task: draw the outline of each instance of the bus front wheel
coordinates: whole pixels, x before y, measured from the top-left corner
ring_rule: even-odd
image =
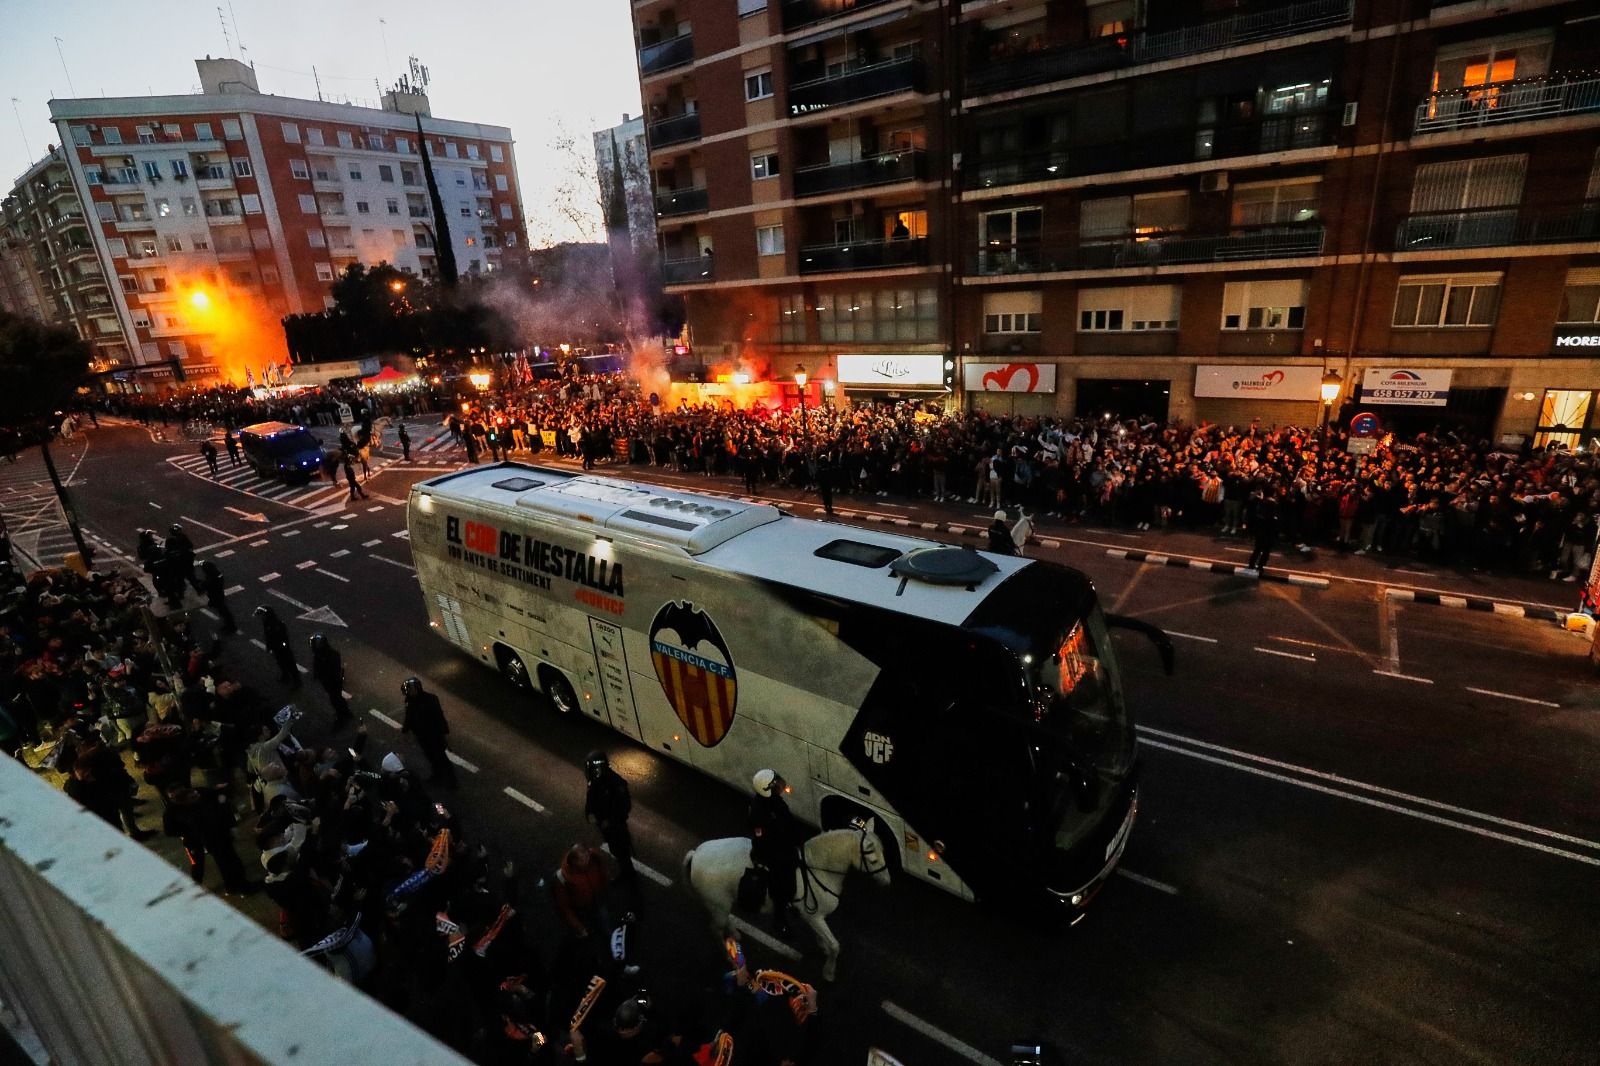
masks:
[[[498,665],[504,677],[514,686],[527,691],[533,687],[533,680],[522,659],[515,651],[504,645],[496,645],[495,652]]]
[[[579,710],[579,702],[575,691],[562,673],[551,666],[546,665],[539,668],[540,687],[548,697],[558,713],[569,716]]]

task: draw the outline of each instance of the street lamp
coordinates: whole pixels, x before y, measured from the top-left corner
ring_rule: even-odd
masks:
[[[406,286],[404,281],[400,279],[394,279],[389,284],[390,289],[397,294],[403,292]]]
[[[793,376],[799,394],[802,428],[803,433],[809,440],[809,432],[806,421],[806,394],[805,390],[808,379],[808,375],[803,365],[797,364]]]
[[[492,382],[492,377],[490,373],[481,371],[473,371],[468,376],[470,383],[480,391],[486,391]]]
[[[1340,374],[1335,370],[1330,369],[1323,375],[1320,387],[1320,393],[1323,405],[1322,420],[1322,434],[1325,441],[1328,434],[1330,413],[1333,404],[1338,400],[1342,387],[1342,379]]]

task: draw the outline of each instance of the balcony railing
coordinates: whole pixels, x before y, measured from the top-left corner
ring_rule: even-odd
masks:
[[[701,135],[701,124],[699,112],[689,112],[659,120],[649,125],[648,138],[651,148],[660,148],[665,146],[699,139]]]
[[[784,29],[791,30],[874,7],[887,2],[887,0],[788,0],[784,4],[782,13]]]
[[[652,75],[693,61],[693,33],[684,33],[676,37],[645,46],[638,52],[641,75]]]
[[[1396,251],[1421,251],[1437,249],[1479,248],[1534,244],[1585,242],[1600,239],[1600,200],[1590,200],[1570,208],[1523,213],[1516,207],[1499,208],[1409,216],[1397,228]]]
[[[799,168],[794,173],[794,191],[796,196],[807,196],[920,179],[925,175],[925,153],[919,149],[883,153],[845,162],[823,164]]]
[[[708,209],[708,194],[706,188],[664,189],[658,191],[655,198],[656,209],[658,217],[669,217],[702,212]]]
[[[979,248],[974,273],[989,276],[1020,273],[1105,270],[1185,264],[1299,258],[1320,255],[1326,232],[1321,224],[1261,228],[1218,235],[1179,236],[1145,239],[1127,239],[1056,248],[1032,240],[1007,246]]]
[[[968,95],[1002,91],[1221,49],[1248,43],[1304,33],[1350,21],[1352,0],[1303,0],[1299,3],[1162,32],[1144,31],[1096,39],[1085,43],[1009,55],[995,54],[971,64],[965,87]]]
[[[888,268],[915,265],[925,265],[928,259],[927,240],[922,237],[905,239],[871,240],[801,247],[799,259],[799,273],[804,274]]]
[[[1574,79],[1551,76],[1437,93],[1427,97],[1418,105],[1413,132],[1419,134],[1480,127],[1504,123],[1536,121],[1572,115],[1600,113],[1600,78]]]
[[[908,56],[853,68],[839,73],[797,81],[790,86],[788,97],[791,117],[849,103],[872,99],[904,91],[920,89],[922,78],[922,63],[919,56]]]
[[[686,284],[711,280],[715,277],[714,258],[708,255],[702,255],[694,258],[667,260],[661,264],[664,284]]]
[[[1331,107],[1269,115],[1255,120],[1141,134],[1108,144],[1014,153],[978,160],[974,169],[976,187],[983,188],[1052,180],[1122,170],[1146,169],[1202,160],[1229,158],[1325,146],[1331,142],[1337,125]]]

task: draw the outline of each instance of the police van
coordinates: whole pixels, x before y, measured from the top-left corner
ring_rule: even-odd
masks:
[[[752,772],[770,766],[792,783],[795,814],[826,829],[872,815],[898,868],[964,897],[1049,899],[1072,909],[1075,918],[1116,866],[1137,813],[1137,748],[1107,625],[1128,624],[1165,643],[1154,628],[1104,616],[1086,576],[1055,564],[789,516],[778,508],[570,471],[506,462],[451,473],[413,486],[408,503],[408,532],[432,629],[443,639],[504,674],[513,686],[544,693],[557,712],[586,717],[747,793]]]
[[[248,462],[261,476],[291,479],[313,477],[321,470],[323,454],[319,440],[305,428],[294,424],[273,421],[253,424],[240,430],[238,440]]]

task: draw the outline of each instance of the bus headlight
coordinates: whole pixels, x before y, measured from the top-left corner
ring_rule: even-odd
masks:
[[[1081,906],[1086,900],[1086,894],[1082,892],[1078,892],[1073,894],[1070,898],[1070,903],[1074,906]]]

